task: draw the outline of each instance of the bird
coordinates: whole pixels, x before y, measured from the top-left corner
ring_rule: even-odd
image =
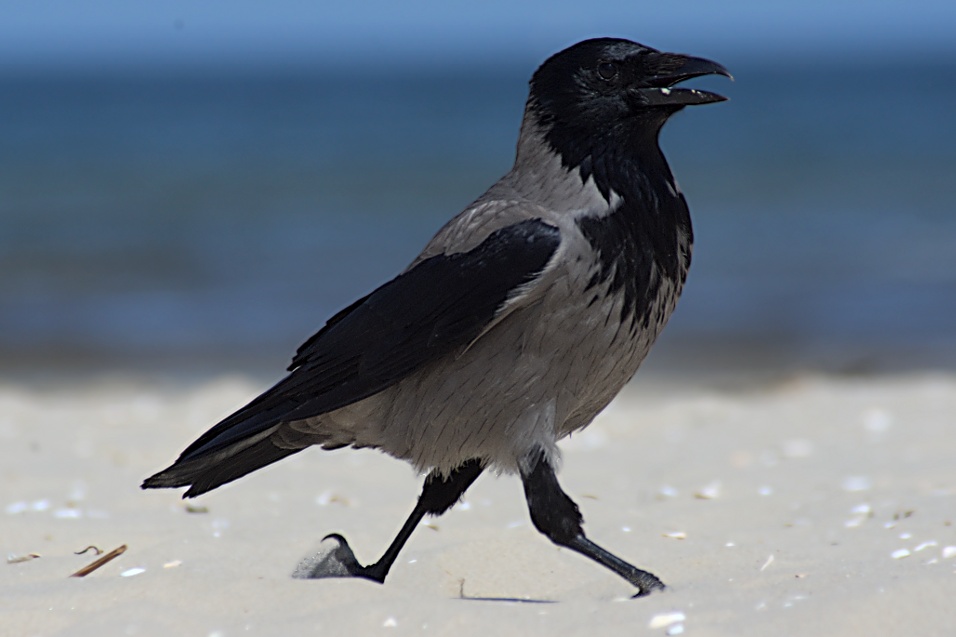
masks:
[[[197,496],[305,449],[372,448],[409,463],[425,477],[422,490],[405,524],[377,562],[361,565],[343,535],[330,534],[334,547],[305,577],[356,577],[383,583],[403,546],[426,515],[439,516],[453,507],[484,470],[520,476],[533,526],[555,544],[581,554],[631,583],[638,598],[665,587],[658,577],[623,560],[586,537],[581,510],[557,481],[558,441],[588,426],[633,376],[673,312],[684,285],[691,259],[693,233],[688,207],[658,143],[664,122],[684,107],[725,101],[717,93],[675,85],[706,74],[733,77],[723,65],[707,59],[662,51],[626,39],[605,37],[581,41],[548,57],[532,75],[512,169],[469,206],[443,226],[400,274],[334,315],[297,350],[283,379],[192,442],[171,466],[144,480],[142,488],[186,488],[184,499]]]

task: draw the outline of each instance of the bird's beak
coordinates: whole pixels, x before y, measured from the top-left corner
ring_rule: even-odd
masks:
[[[644,56],[645,72],[649,78],[644,81],[641,86],[634,87],[633,92],[644,106],[681,106],[705,104],[724,101],[728,98],[712,92],[689,88],[673,88],[677,83],[700,76],[716,74],[725,76],[733,80],[732,74],[722,65],[710,60],[678,54],[659,52],[655,52]]]

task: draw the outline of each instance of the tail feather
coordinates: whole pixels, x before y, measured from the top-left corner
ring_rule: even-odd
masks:
[[[188,498],[195,497],[241,477],[251,472],[298,452],[301,448],[281,448],[275,445],[268,436],[235,452],[227,450],[185,460],[180,459],[166,469],[146,479],[142,484],[142,488],[171,488],[189,486],[183,497]]]

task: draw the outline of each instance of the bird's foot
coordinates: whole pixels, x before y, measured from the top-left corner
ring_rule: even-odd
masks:
[[[384,579],[384,574],[380,574],[377,565],[364,566],[359,563],[347,541],[341,534],[331,534],[323,538],[323,545],[329,544],[314,555],[303,559],[297,566],[292,576],[299,579],[313,579],[343,577],[359,577],[382,583]]]
[[[659,578],[650,572],[634,568],[634,572],[627,577],[628,581],[640,589],[639,591],[631,597],[632,599],[646,596],[655,591],[663,591],[666,587]]]
[[[563,545],[593,560],[614,572],[639,589],[632,598],[644,597],[655,591],[664,590],[665,586],[659,578],[650,572],[640,569],[612,554],[589,540],[582,533],[569,540],[565,541]]]

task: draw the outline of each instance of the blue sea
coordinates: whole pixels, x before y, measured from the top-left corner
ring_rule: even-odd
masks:
[[[531,68],[479,65],[443,70],[290,67],[178,71],[157,69],[0,74],[0,374],[77,373],[106,370],[191,372],[280,371],[298,345],[338,309],[389,279],[408,263],[436,230],[510,167]],[[956,366],[956,58],[896,62],[888,60],[819,62],[725,59],[737,79],[703,78],[692,83],[730,96],[729,103],[686,109],[666,125],[661,142],[691,206],[696,232],[694,260],[684,297],[650,364],[665,369],[761,367],[855,371]]]

